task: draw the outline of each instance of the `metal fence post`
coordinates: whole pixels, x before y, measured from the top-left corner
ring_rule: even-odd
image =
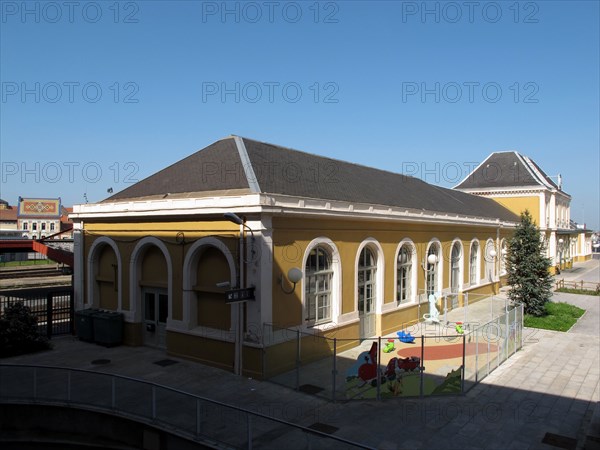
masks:
[[[69,295],[70,296],[69,305],[69,333],[73,335],[75,334],[74,319],[74,308],[75,306],[74,291],[72,288]]]
[[[475,347],[476,351],[475,358],[475,383],[478,383],[478,352],[479,349],[478,344],[478,334],[479,329],[478,328],[474,330],[475,332]]]
[[[296,330],[296,385],[295,389],[299,391],[300,381],[300,350],[301,352],[300,345],[300,330]]]
[[[500,356],[501,350],[497,344],[497,367],[499,367],[501,363],[500,362]],[[496,323],[497,330],[500,331],[500,318],[501,317],[497,318]]]
[[[111,379],[111,408],[114,410],[116,407],[116,380],[114,376],[112,376]]]
[[[462,372],[461,389],[461,393],[463,393],[464,395],[465,390],[464,390],[466,374],[466,338],[464,334],[462,336],[463,349],[462,347],[463,352],[462,359]]]
[[[423,398],[424,392],[424,361],[424,337],[425,336],[421,335],[421,351],[420,372],[420,377],[419,396]]]
[[[504,338],[504,360],[505,362],[508,358],[508,342],[510,335],[508,328],[509,317],[508,316],[508,306],[507,304],[506,311],[506,319],[504,322],[504,334],[506,335]]]
[[[380,364],[381,360],[381,336],[379,336],[378,339],[378,349],[377,353],[376,372],[377,381],[376,390],[376,400],[379,401],[381,400],[380,392],[381,388]]]
[[[487,361],[486,359],[487,367],[487,371],[486,376],[488,376],[490,372],[490,343],[489,328],[489,324],[492,322],[487,322],[489,323],[484,326],[486,326],[486,330],[487,350]]]
[[[262,376],[263,380],[267,380],[266,372],[267,374],[267,355],[266,336],[267,324],[263,324],[262,329],[262,335],[261,339],[262,341],[262,365],[261,363],[262,371]]]
[[[196,436],[199,437],[201,432],[201,408],[200,399],[196,399]]]
[[[246,413],[247,419],[247,436],[248,442],[247,446],[248,450],[252,450],[252,428],[251,415],[248,413]]]
[[[153,384],[152,389],[152,413],[152,420],[155,420],[156,418],[156,388]]]
[[[33,397],[35,401],[37,398],[37,368],[34,368],[33,375]]]
[[[336,398],[336,387],[337,365],[337,338],[334,338],[333,341],[334,348],[333,349],[333,359],[332,380],[332,401],[335,402]]]
[[[521,342],[520,344],[520,348],[523,348],[523,344],[524,324],[524,306],[522,303],[520,306],[520,338]]]
[[[52,321],[53,297],[52,293],[47,293],[46,298],[46,331],[47,337],[49,340],[52,336]]]
[[[463,299],[464,319],[464,324],[466,328],[468,325],[468,293],[464,293],[463,295]]]

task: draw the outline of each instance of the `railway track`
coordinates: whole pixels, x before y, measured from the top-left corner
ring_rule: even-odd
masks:
[[[16,279],[38,277],[53,277],[65,275],[62,270],[55,267],[47,267],[45,268],[21,269],[4,269],[0,271],[0,279]]]

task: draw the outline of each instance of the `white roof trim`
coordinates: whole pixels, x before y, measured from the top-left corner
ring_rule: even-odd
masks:
[[[404,222],[480,225],[507,227],[514,227],[517,222],[503,221],[499,219],[469,216],[465,215],[418,210],[402,207],[392,207],[370,204],[296,197],[270,194],[264,194],[262,198],[265,212],[270,208],[274,214],[291,215],[304,215],[349,218],[400,220]]]
[[[462,180],[455,186],[451,189],[458,189],[458,185],[459,186],[475,173],[478,169],[484,165],[496,152],[493,152],[487,156],[483,162],[482,162],[474,169]]]
[[[543,184],[545,186],[550,189],[556,189],[556,188],[546,181],[545,177],[543,176],[535,166],[530,158],[524,155],[521,155],[517,154],[517,155],[522,157],[525,162],[526,160],[526,166],[535,178],[537,178],[539,182]]]
[[[75,205],[71,218],[76,222],[86,219],[152,217],[169,217],[197,215],[218,215],[227,212],[284,215],[296,216],[300,215],[327,218],[350,218],[370,220],[390,220],[415,223],[459,224],[513,228],[517,223],[498,219],[418,210],[408,208],[308,198],[268,194],[251,194],[244,196],[239,196],[193,199],[171,199]]]
[[[246,178],[248,182],[249,188],[252,193],[260,193],[261,191],[252,165],[248,155],[247,150],[244,143],[242,138],[238,136],[233,136],[234,141],[236,144],[240,159],[242,163]]]

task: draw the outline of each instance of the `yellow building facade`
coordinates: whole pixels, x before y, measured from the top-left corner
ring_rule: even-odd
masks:
[[[125,344],[155,346],[169,353],[260,378],[289,369],[289,358],[283,358],[293,344],[284,336],[295,331],[344,339],[338,351],[357,345],[361,339],[395,332],[421,320],[428,309],[428,295],[435,295],[441,312],[498,292],[505,271],[501,252],[519,217],[494,200],[429,185],[417,179],[234,136],[216,142],[100,203],[75,206],[73,216],[75,235],[75,293],[77,309],[98,308],[121,312],[125,319]],[[308,339],[301,345],[316,358],[332,350],[320,341]],[[233,291],[253,287],[253,298],[244,302],[227,302]],[[300,280],[294,280],[293,272],[300,273]]]
[[[591,232],[572,223],[570,212],[571,196],[562,190],[562,177],[558,175],[555,181],[550,177],[530,158],[514,151],[492,153],[460,183],[454,188],[460,191],[492,199],[518,215],[527,210],[539,228],[546,245],[546,255],[552,260],[552,272],[572,267],[573,261],[583,261],[591,258]]]

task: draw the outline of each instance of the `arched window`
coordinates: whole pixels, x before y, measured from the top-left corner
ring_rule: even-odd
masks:
[[[493,255],[495,251],[494,240],[488,239],[486,243],[485,256],[485,276],[488,281],[493,281],[495,278],[495,257],[491,255]]]
[[[427,258],[426,262],[427,266],[426,288],[426,292],[427,296],[435,293],[437,289],[439,276],[438,274],[439,270],[438,271],[440,260],[440,248],[439,244],[434,242],[430,246],[427,253]],[[435,255],[437,260],[434,264],[429,261],[429,255]]]
[[[359,329],[359,333],[361,338],[372,336],[375,332],[375,318],[377,288],[376,283],[377,261],[373,251],[366,245],[362,250],[359,257],[357,274],[358,300],[358,309],[360,322]]]
[[[477,241],[473,241],[471,245],[469,263],[469,281],[470,285],[476,285],[479,281],[479,244]]]
[[[501,242],[501,246],[500,244],[501,251],[499,256],[500,258],[500,274],[504,276],[507,272],[506,267],[507,249],[506,240],[502,238]]]
[[[311,249],[306,260],[305,273],[305,292],[307,320],[312,323],[316,324],[332,320],[332,284],[333,272],[330,253],[325,247],[318,245]]]
[[[412,259],[413,255],[412,249],[409,245],[405,244],[401,248],[398,254],[397,269],[397,299],[398,303],[406,303],[411,301],[412,295],[412,267],[413,263]]]
[[[461,246],[459,242],[455,242],[452,247],[451,254],[450,277],[451,283],[451,291],[454,295],[458,292],[461,286],[461,280],[460,276],[461,272],[460,268],[462,256]]]

